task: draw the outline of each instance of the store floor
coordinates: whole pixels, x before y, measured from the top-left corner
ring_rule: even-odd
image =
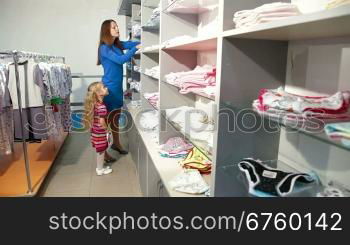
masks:
[[[120,156],[117,152],[109,151],[113,157],[117,158],[117,162],[110,164],[113,170],[112,174],[104,176],[97,176],[95,170],[96,166],[95,153],[90,145],[89,134],[83,133],[72,133],[68,137],[51,170],[45,181],[42,189],[38,196],[47,197],[142,197],[136,171],[135,166],[131,159],[130,154],[126,156]],[[128,140],[121,137],[124,143]]]

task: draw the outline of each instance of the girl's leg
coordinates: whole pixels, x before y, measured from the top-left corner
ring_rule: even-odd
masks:
[[[97,152],[96,157],[97,155],[97,164],[96,171],[97,175],[101,176],[102,175],[106,175],[112,173],[113,170],[109,168],[104,168],[104,162],[105,152],[100,152],[102,153]]]
[[[97,167],[95,167],[99,170],[103,170],[104,164],[104,162],[105,152],[100,152],[102,153],[97,152],[96,154],[97,156]]]

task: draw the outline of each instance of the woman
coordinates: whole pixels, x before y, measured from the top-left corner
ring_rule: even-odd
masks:
[[[124,155],[129,153],[122,149],[119,138],[119,119],[123,102],[123,65],[129,61],[141,47],[139,42],[121,42],[119,39],[119,31],[117,23],[113,20],[107,20],[102,23],[100,35],[100,39],[98,51],[98,59],[97,66],[102,64],[104,71],[104,75],[102,79],[104,85],[108,88],[109,94],[103,99],[108,111],[108,117],[107,121],[112,131],[113,139],[113,144],[111,148]],[[125,54],[124,50],[128,50]],[[105,159],[112,161],[113,159]]]

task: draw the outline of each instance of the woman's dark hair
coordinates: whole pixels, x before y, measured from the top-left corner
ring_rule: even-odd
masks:
[[[111,20],[106,20],[102,23],[101,28],[100,35],[100,39],[98,47],[98,58],[97,65],[101,65],[100,57],[99,52],[100,48],[102,44],[113,45],[114,45],[120,49],[123,50],[119,37],[118,37],[114,39],[113,36],[111,34],[111,26],[112,22],[116,23],[117,24],[114,20],[110,19]],[[114,43],[113,41],[114,40]]]

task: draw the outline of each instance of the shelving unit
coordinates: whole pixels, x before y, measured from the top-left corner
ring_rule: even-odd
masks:
[[[159,48],[141,53],[141,64],[142,70],[160,65],[160,80],[153,79],[141,73],[142,93],[160,92],[159,122],[162,129],[159,134],[159,144],[163,144],[171,137],[179,136],[184,137],[199,147],[213,160],[213,173],[205,178],[211,186],[211,196],[249,196],[247,188],[236,179],[237,167],[232,167],[243,159],[249,157],[265,161],[269,160],[270,166],[295,172],[308,172],[312,171],[318,175],[323,185],[332,181],[350,189],[350,180],[349,149],[338,142],[330,139],[322,132],[307,131],[302,127],[260,115],[252,111],[252,103],[258,96],[260,89],[275,89],[282,86],[288,92],[304,95],[332,94],[340,90],[349,90],[350,64],[350,6],[344,6],[334,9],[288,18],[284,20],[262,24],[246,29],[234,29],[233,14],[238,11],[255,8],[263,4],[275,2],[270,0],[219,0],[207,1],[211,9],[201,8],[188,10],[184,9],[169,13],[168,0],[160,0],[161,20],[159,33],[143,29],[142,36],[142,44],[143,48],[159,44]],[[213,148],[208,152],[165,116],[165,110],[176,108],[181,106],[188,106],[204,110],[215,123]],[[215,65],[217,70],[217,82],[216,95],[209,97],[202,94],[179,94],[179,88],[166,82],[165,77],[168,73],[194,70],[196,66],[205,64]],[[158,175],[170,196],[183,196],[177,193],[172,192],[166,182],[180,172],[179,168],[172,168],[175,161],[157,157],[154,148],[158,147],[149,143],[144,135],[143,142],[154,165],[151,171],[156,170]],[[152,12],[159,2],[155,1],[142,1],[142,24],[146,23]],[[165,45],[170,40],[185,35],[191,36],[192,39],[185,38],[172,44]],[[143,102],[142,110],[155,110],[148,102]],[[172,172],[164,177],[165,168],[171,168]],[[185,2],[203,2],[198,0],[190,0]],[[163,166],[158,165],[157,161],[163,161]],[[314,189],[322,190],[322,185]]]
[[[251,28],[239,30],[231,30],[224,32],[223,36],[226,37],[259,39],[274,40],[283,40],[287,41],[313,39],[339,37],[350,35],[350,31],[348,27],[350,22],[350,15],[349,17],[350,6],[345,5],[338,8],[323,11],[289,18],[276,22],[272,22],[258,25]]]

